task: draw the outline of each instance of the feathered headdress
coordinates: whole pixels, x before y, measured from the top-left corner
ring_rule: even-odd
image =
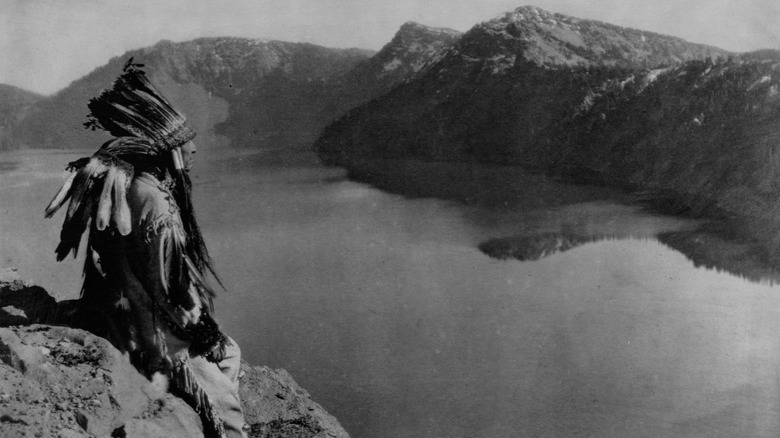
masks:
[[[132,56],[124,66],[123,73],[114,83],[111,89],[103,91],[98,97],[91,99],[88,105],[90,112],[85,127],[93,129],[104,129],[116,137],[131,136],[145,138],[166,149],[172,149],[193,139],[195,134],[182,114],[175,110],[172,106],[150,82],[142,70],[143,64],[134,64]]]
[[[123,73],[114,83],[111,89],[105,90],[88,104],[90,111],[85,127],[93,130],[101,128],[118,137],[106,143],[91,157],[86,157],[70,163],[67,168],[73,173],[46,208],[45,215],[49,219],[70,199],[67,213],[61,234],[61,241],[56,250],[58,261],[63,260],[71,250],[76,255],[81,237],[90,219],[94,219],[96,228],[101,231],[112,225],[122,236],[131,232],[130,215],[126,197],[136,166],[146,167],[165,166],[171,159],[176,169],[181,169],[180,146],[193,138],[195,134],[187,123],[186,118],[176,110],[149,81],[142,70],[143,64],[135,64],[130,57],[123,69]]]

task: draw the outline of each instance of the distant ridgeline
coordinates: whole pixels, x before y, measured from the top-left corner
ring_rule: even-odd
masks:
[[[358,169],[362,159],[375,157],[513,164],[578,181],[644,189],[648,194],[674,198],[689,214],[721,212],[759,220],[776,231],[780,208],[780,53],[772,50],[737,55],[712,47],[688,43],[680,39],[551,13],[532,7],[522,7],[497,19],[477,25],[464,35],[439,61],[414,78],[373,101],[353,109],[328,127],[314,145],[323,161]],[[764,235],[776,254],[780,254],[780,235],[772,231]]]
[[[342,158],[367,156],[398,157],[414,156],[437,160],[459,160],[546,166],[550,148],[558,155],[569,156],[568,147],[557,138],[563,125],[586,125],[591,118],[611,123],[609,112],[621,113],[624,109],[616,106],[626,104],[652,86],[662,87],[658,80],[674,77],[667,68],[683,68],[693,61],[714,63],[731,55],[714,47],[687,43],[680,39],[546,12],[534,7],[523,7],[494,20],[477,25],[468,32],[437,62],[420,75],[377,99],[351,111],[328,127],[315,146],[324,158],[339,162]],[[602,126],[590,126],[594,130],[601,130]]]
[[[0,85],[0,149],[35,148],[92,148],[108,137],[84,130],[82,124],[86,119],[88,100],[110,86],[129,57],[144,64],[147,72],[166,94],[188,117],[199,133],[199,141],[236,147],[296,147],[309,149],[326,124],[353,107],[380,95],[415,75],[452,45],[461,34],[455,31],[431,28],[408,22],[399,30],[394,39],[378,53],[357,49],[331,49],[314,45],[238,38],[204,38],[182,43],[163,41],[151,47],[125,53],[74,82],[53,96],[47,97]]]

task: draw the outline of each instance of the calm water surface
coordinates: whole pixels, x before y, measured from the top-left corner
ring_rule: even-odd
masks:
[[[776,436],[780,414],[780,290],[768,283],[753,283],[725,273],[698,269],[683,255],[655,241],[656,233],[693,228],[692,222],[646,213],[617,194],[594,188],[568,186],[503,168],[471,168],[413,163],[397,168],[404,187],[379,187],[422,196],[456,193],[459,200],[401,196],[349,180],[342,169],[322,168],[305,156],[292,161],[270,154],[204,157],[193,172],[199,220],[228,290],[217,299],[218,316],[227,330],[238,340],[248,361],[286,369],[356,437],[508,437],[527,436],[660,437]],[[44,221],[41,211],[63,179],[62,165],[80,155],[27,152],[0,154],[0,262],[20,267],[23,275],[64,296],[78,290],[79,261],[55,263],[53,254],[63,213]],[[481,253],[476,245],[490,238],[553,232],[611,237],[531,262],[493,260]]]

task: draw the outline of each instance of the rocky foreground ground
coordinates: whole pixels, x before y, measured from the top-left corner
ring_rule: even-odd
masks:
[[[167,393],[165,380],[151,382],[135,370],[126,358],[107,341],[82,330],[38,323],[56,321],[56,302],[43,289],[26,284],[15,277],[15,271],[0,272],[0,436],[7,438],[14,437],[203,437],[203,431],[197,414],[181,400]],[[241,396],[251,437],[349,437],[336,419],[310,398],[286,371],[251,365],[243,362],[240,380]]]

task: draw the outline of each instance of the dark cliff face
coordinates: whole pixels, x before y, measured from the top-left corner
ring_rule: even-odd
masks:
[[[476,26],[468,32],[436,63],[415,78],[379,99],[355,110],[328,127],[316,146],[325,160],[338,161],[339,156],[357,156],[363,154],[386,156],[419,156],[440,160],[474,160],[511,163],[517,161],[518,145],[536,141],[541,131],[567,115],[571,108],[581,103],[592,87],[599,86],[608,79],[621,77],[628,71],[679,64],[683,61],[727,56],[726,52],[711,47],[687,43],[679,39],[621,27],[549,13],[533,7],[523,7],[496,19]]]
[[[592,90],[592,98],[569,117],[561,120],[547,132],[548,143],[537,147],[529,156],[550,152],[542,164],[551,171],[561,174],[584,173],[605,182],[670,192],[685,199],[692,213],[705,213],[709,210],[720,210],[754,218],[774,217],[780,188],[777,183],[780,162],[776,150],[780,134],[780,53],[767,52],[761,55],[749,54],[726,60],[697,61],[670,68],[628,74],[621,79],[607,82],[599,89]]]

